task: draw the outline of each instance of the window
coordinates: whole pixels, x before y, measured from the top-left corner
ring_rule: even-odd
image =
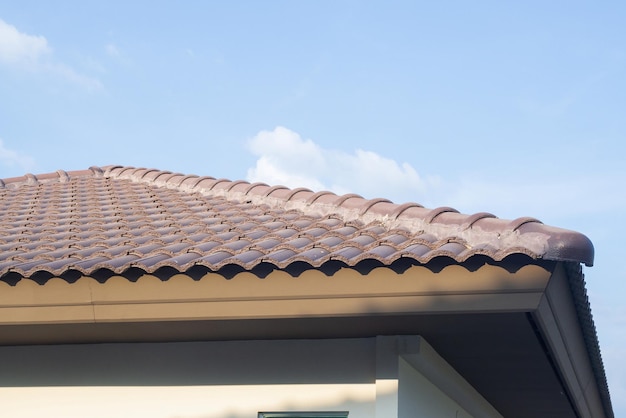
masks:
[[[258,418],[344,418],[348,416],[348,411],[335,411],[331,412],[327,411],[321,412],[303,412],[296,411],[292,412],[259,412]]]

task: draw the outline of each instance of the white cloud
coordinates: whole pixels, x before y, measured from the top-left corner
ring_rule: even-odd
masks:
[[[40,65],[43,57],[52,53],[51,49],[48,45],[46,38],[42,36],[35,36],[22,33],[18,31],[16,27],[8,24],[0,19],[0,62],[28,69],[33,69]]]
[[[100,81],[94,78],[79,73],[69,66],[54,59],[53,49],[50,47],[46,38],[42,36],[30,35],[19,31],[15,26],[11,25],[0,19],[0,64],[16,69],[37,73],[48,73],[62,78],[70,82],[81,86],[89,90],[97,90],[102,88]]]
[[[397,201],[420,200],[427,189],[433,185],[434,181],[420,177],[415,169],[409,163],[400,163],[371,151],[357,149],[352,153],[322,148],[310,139],[304,139],[297,133],[283,127],[278,127],[271,131],[261,131],[248,142],[249,150],[258,157],[255,167],[248,170],[247,179],[252,182],[259,181],[274,185],[281,184],[290,187],[306,187],[315,191],[328,190],[341,194],[350,192],[357,193],[369,198],[376,197],[385,197]]]
[[[303,140],[300,135],[283,127],[278,127],[271,131],[261,131],[248,142],[249,151],[259,157],[255,167],[248,170],[247,178],[251,181],[261,181],[270,184],[280,184],[290,187],[306,187],[317,190],[325,187],[322,181],[318,179],[326,169],[326,161],[323,150],[310,140]]]
[[[28,172],[32,170],[35,166],[35,162],[33,158],[29,156],[21,154],[16,151],[6,148],[2,139],[0,139],[0,165],[7,167],[15,167],[19,168],[21,172]]]

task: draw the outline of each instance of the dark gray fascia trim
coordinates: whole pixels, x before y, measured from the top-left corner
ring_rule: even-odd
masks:
[[[590,358],[591,365],[600,393],[602,403],[605,413],[608,418],[614,418],[614,414],[604,366],[602,359],[596,328],[594,323],[590,305],[586,289],[584,277],[581,264],[576,262],[565,262],[565,267],[569,284],[586,348]]]

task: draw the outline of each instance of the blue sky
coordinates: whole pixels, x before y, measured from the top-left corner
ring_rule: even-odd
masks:
[[[617,417],[626,414],[626,311],[626,266],[621,262],[626,231],[625,159],[626,119],[626,3],[618,1],[474,1],[182,1],[0,1],[0,178],[113,164],[158,168],[171,171],[362,194],[366,197],[387,197],[397,202],[416,201],[428,206],[452,206],[466,213],[486,211],[506,219],[532,215],[546,223],[584,232],[596,246],[596,264],[584,270]]]

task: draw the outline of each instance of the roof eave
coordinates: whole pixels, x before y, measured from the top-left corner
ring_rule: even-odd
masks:
[[[540,233],[548,236],[546,246],[542,257],[547,260],[583,263],[589,267],[593,266],[595,252],[593,244],[587,236],[581,233],[569,230],[553,227],[539,223],[526,223],[519,228],[520,233]]]

